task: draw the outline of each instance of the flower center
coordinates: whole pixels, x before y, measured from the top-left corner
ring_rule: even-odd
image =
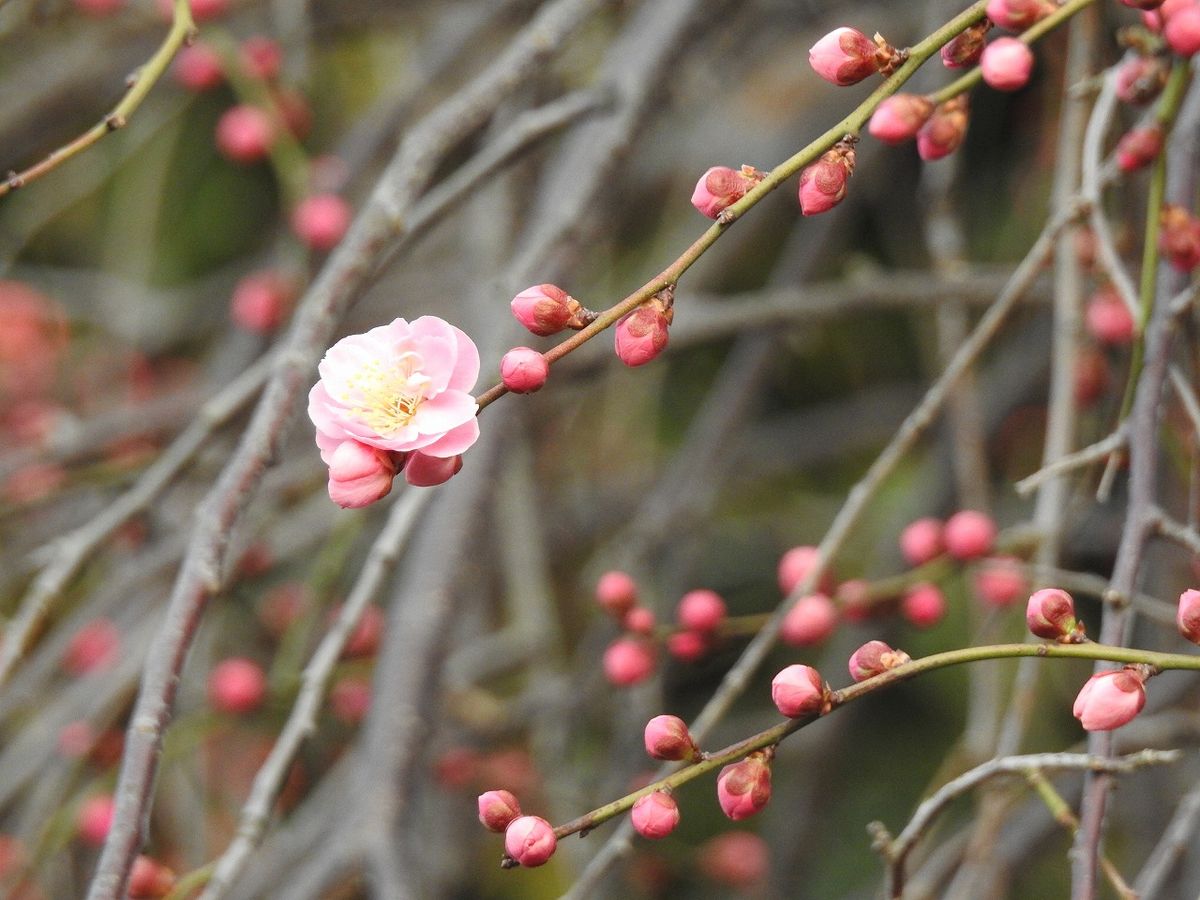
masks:
[[[346,383],[358,405],[350,408],[350,413],[384,438],[410,423],[426,395],[430,379],[419,373],[423,362],[418,354],[410,351],[401,354],[394,364],[385,366],[380,359],[369,359]]]

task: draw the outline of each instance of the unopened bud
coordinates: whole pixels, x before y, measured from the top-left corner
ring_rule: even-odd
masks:
[[[947,551],[958,560],[968,560],[984,556],[991,551],[996,537],[996,527],[990,516],[974,510],[963,510],[950,517],[945,524],[943,537]]]
[[[903,651],[893,649],[883,641],[872,640],[859,647],[850,657],[848,663],[849,672],[854,682],[860,682],[900,665],[910,662],[911,658]]]
[[[829,689],[816,669],[806,665],[795,664],[786,667],[775,676],[772,682],[772,699],[780,713],[789,718],[796,718],[818,714],[824,711],[828,700]]]
[[[697,183],[691,199],[693,206],[707,217],[716,219],[721,212],[739,200],[763,179],[764,173],[750,166],[743,166],[738,170],[718,165],[707,170]]]
[[[505,850],[508,856],[524,867],[530,868],[540,866],[547,862],[556,850],[557,841],[552,827],[544,818],[533,816],[521,816],[511,822],[505,832]]]
[[[603,657],[603,667],[606,678],[613,685],[623,687],[630,686],[645,680],[655,671],[655,657],[652,645],[641,639],[626,637],[614,641],[606,650]]]
[[[1118,168],[1124,172],[1131,172],[1148,165],[1160,156],[1164,143],[1164,139],[1161,127],[1155,126],[1133,128],[1119,139],[1115,152]]]
[[[843,140],[828,151],[816,162],[805,168],[801,173],[799,183],[799,198],[802,214],[806,216],[816,215],[825,212],[839,204],[846,195],[848,179],[854,170],[856,157],[852,140]]]
[[[1072,597],[1065,591],[1055,588],[1045,588],[1034,592],[1029,599],[1026,612],[1026,621],[1030,632],[1036,636],[1051,640],[1064,641],[1082,637],[1083,631],[1082,624],[1077,622]]]
[[[637,584],[630,575],[622,571],[612,570],[601,575],[595,587],[595,598],[598,605],[608,614],[619,620],[636,605],[638,598]]]
[[[683,662],[691,663],[696,662],[706,656],[711,648],[709,636],[700,632],[690,631],[681,631],[670,635],[667,639],[666,645],[668,653],[674,658]]]
[[[993,41],[984,49],[980,62],[980,68],[983,79],[991,88],[1003,91],[1016,91],[1028,83],[1035,61],[1032,50],[1024,43],[1016,38],[1002,37]]]
[[[994,557],[982,560],[974,574],[974,585],[976,593],[983,602],[993,607],[1007,607],[1027,593],[1028,585],[1020,560],[1014,557]]]
[[[1158,57],[1135,56],[1120,64],[1117,69],[1115,90],[1118,98],[1124,102],[1136,105],[1143,105],[1154,99],[1161,91],[1166,83],[1168,71],[1163,61]]]
[[[348,439],[339,444],[328,456],[328,493],[332,501],[344,508],[361,508],[377,501],[390,493],[397,468],[395,456],[389,451]]]
[[[176,883],[175,873],[168,867],[148,856],[138,855],[130,872],[127,894],[128,900],[155,900],[168,896]]]
[[[686,630],[708,633],[715,631],[726,617],[726,604],[716,592],[704,588],[688,592],[681,598],[676,611],[677,622]]]
[[[1181,635],[1191,642],[1200,644],[1200,590],[1188,589],[1183,592],[1179,598],[1177,613],[1177,624]]]
[[[903,598],[901,609],[905,618],[914,625],[920,628],[926,628],[935,625],[944,617],[946,610],[946,601],[942,592],[934,583],[922,582],[911,586]]]
[[[655,759],[676,761],[696,758],[699,752],[685,722],[676,716],[668,715],[660,715],[651,719],[647,724],[644,731],[644,743],[647,754]]]
[[[718,801],[725,815],[736,822],[755,814],[768,804],[771,794],[771,771],[766,752],[757,751],[738,763],[724,767],[718,777],[717,784]]]
[[[778,581],[781,593],[786,596],[792,593],[810,574],[820,561],[820,554],[818,548],[806,545],[790,548],[781,558],[777,568]],[[828,594],[833,588],[833,579],[827,568],[814,586],[820,592]]]
[[[501,379],[506,388],[515,393],[533,393],[545,385],[549,373],[549,366],[544,355],[528,347],[516,347],[505,353],[500,362]]]
[[[926,161],[933,161],[943,158],[956,150],[964,139],[968,124],[968,106],[966,95],[962,94],[937,106],[929,119],[917,134],[917,147],[919,156]]]
[[[884,100],[876,109],[869,122],[868,131],[874,138],[889,144],[898,144],[913,138],[933,113],[934,105],[928,98],[916,94],[898,93]]]
[[[658,356],[667,345],[669,336],[669,327],[673,318],[673,300],[671,291],[664,291],[620,320],[615,328],[615,352],[622,362],[631,367],[644,365]]]
[[[998,26],[1013,31],[1023,31],[1055,10],[1055,4],[1046,0],[989,0],[986,9],[987,17]]]
[[[635,607],[627,612],[621,620],[621,624],[624,629],[632,633],[648,636],[652,634],[656,625],[656,617],[652,611],[644,607]]]
[[[1180,206],[1168,204],[1162,207],[1159,246],[1163,254],[1175,269],[1188,273],[1200,263],[1200,220]]]
[[[1085,312],[1085,323],[1088,330],[1098,342],[1113,346],[1124,346],[1131,342],[1136,332],[1136,326],[1133,315],[1115,288],[1110,286],[1100,290],[1091,297],[1087,304]]]
[[[840,27],[824,36],[810,49],[809,62],[816,73],[830,83],[841,86],[852,85],[879,71],[887,72],[895,65],[900,54],[878,35],[874,41],[859,30],[847,27]]]
[[[574,325],[573,320],[582,312],[582,305],[560,288],[551,284],[539,284],[526,289],[515,296],[510,305],[513,314],[520,324],[535,335],[548,336]]]
[[[417,487],[430,487],[443,484],[459,472],[463,464],[461,454],[449,457],[436,457],[416,451],[407,454],[403,472],[409,485]]]
[[[944,526],[940,519],[926,517],[914,521],[904,528],[899,539],[901,552],[910,565],[918,566],[930,561],[944,552],[943,534]]]
[[[644,837],[655,840],[663,838],[670,834],[679,823],[680,815],[678,807],[671,795],[664,791],[659,790],[646,795],[635,802],[631,811],[631,821],[636,831]]]
[[[985,19],[970,26],[942,47],[940,53],[944,66],[951,69],[965,68],[975,65],[981,57],[985,44],[986,35],[992,26],[991,20]]]
[[[510,792],[506,790],[490,790],[478,796],[478,816],[480,821],[488,830],[499,833],[504,832],[513,821],[521,815],[520,805],[516,797]]]
[[[781,640],[790,646],[801,647],[815,645],[827,639],[835,629],[838,615],[837,608],[831,599],[824,594],[816,593],[800,598],[785,615],[781,625],[779,635]]]
[[[1079,693],[1073,705],[1073,715],[1080,720],[1084,729],[1090,731],[1107,731],[1116,729],[1128,723],[1142,710],[1146,699],[1144,683],[1150,671],[1144,666],[1130,665],[1117,670],[1109,670],[1095,674],[1087,681]]]

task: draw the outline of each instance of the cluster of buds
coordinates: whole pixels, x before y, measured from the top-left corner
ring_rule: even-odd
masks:
[[[653,360],[666,348],[669,337],[669,327],[673,321],[674,285],[668,285],[649,300],[622,318],[615,327],[614,344],[616,355],[626,366],[635,367],[643,365]]]
[[[737,170],[722,166],[712,167],[705,172],[696,184],[691,200],[694,207],[708,218],[717,219],[724,210],[738,201],[762,181],[766,174],[751,166],[743,165]]]
[[[856,156],[854,149],[857,138],[852,135],[847,135],[814,163],[806,167],[801,173],[799,181],[799,198],[802,214],[806,216],[816,215],[827,211],[840,203],[847,193],[847,181],[854,171]]]
[[[911,657],[902,650],[895,650],[883,641],[872,640],[859,647],[850,657],[848,661],[849,673],[855,682],[863,681],[911,661]]]
[[[625,572],[613,570],[603,574],[598,580],[594,592],[595,601],[605,613],[615,620],[627,634],[610,644],[603,657],[603,669],[607,680],[613,685],[624,687],[639,683],[649,677],[656,669],[656,656],[654,644],[650,639],[656,623],[652,611],[638,604],[638,589],[635,580]]]
[[[1163,207],[1161,215],[1159,246],[1166,259],[1177,269],[1184,272],[1189,272],[1200,264],[1200,219],[1185,209],[1179,206],[1168,204]]]
[[[993,549],[997,532],[994,521],[986,514],[972,510],[963,510],[954,514],[944,523],[932,516],[916,520],[903,529],[899,541],[901,551],[906,560],[913,566],[923,565],[946,552],[959,561],[967,561],[984,557]]]
[[[840,27],[822,37],[810,50],[809,61],[814,71],[825,80],[839,86],[853,85],[877,72],[887,77],[907,59],[907,51],[898,50],[887,42],[881,35],[876,34],[873,40],[860,31],[847,27]]]
[[[504,834],[506,863],[531,868],[545,864],[555,852],[558,840],[550,823],[540,817],[523,815],[517,798],[508,790],[489,790],[478,796],[478,814],[481,824],[490,831]]]

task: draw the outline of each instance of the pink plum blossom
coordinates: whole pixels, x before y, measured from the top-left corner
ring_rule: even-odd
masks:
[[[1108,731],[1121,727],[1133,719],[1143,708],[1146,698],[1144,684],[1145,677],[1136,666],[1127,666],[1121,669],[1104,671],[1094,675],[1087,681],[1079,693],[1073,706],[1073,715],[1080,720],[1084,729],[1090,731]]]
[[[477,404],[470,392],[479,374],[478,349],[466,334],[438,317],[424,316],[410,323],[401,318],[362,334],[347,336],[331,347],[319,365],[320,379],[310,392],[308,412],[316,428],[316,441],[324,461],[331,467],[331,492],[336,451],[349,441],[391,453],[398,469],[402,466],[409,484],[427,486],[444,482],[459,469],[462,454],[478,439]]]

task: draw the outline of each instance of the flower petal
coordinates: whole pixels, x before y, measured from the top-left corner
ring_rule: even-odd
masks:
[[[474,417],[478,407],[475,398],[467,393],[455,390],[448,390],[421,403],[417,409],[412,422],[423,435],[440,435],[460,425]]]
[[[458,455],[466,451],[478,439],[480,431],[477,417],[472,417],[470,420],[444,434],[434,442],[422,448],[420,452],[428,456],[445,457]]]

